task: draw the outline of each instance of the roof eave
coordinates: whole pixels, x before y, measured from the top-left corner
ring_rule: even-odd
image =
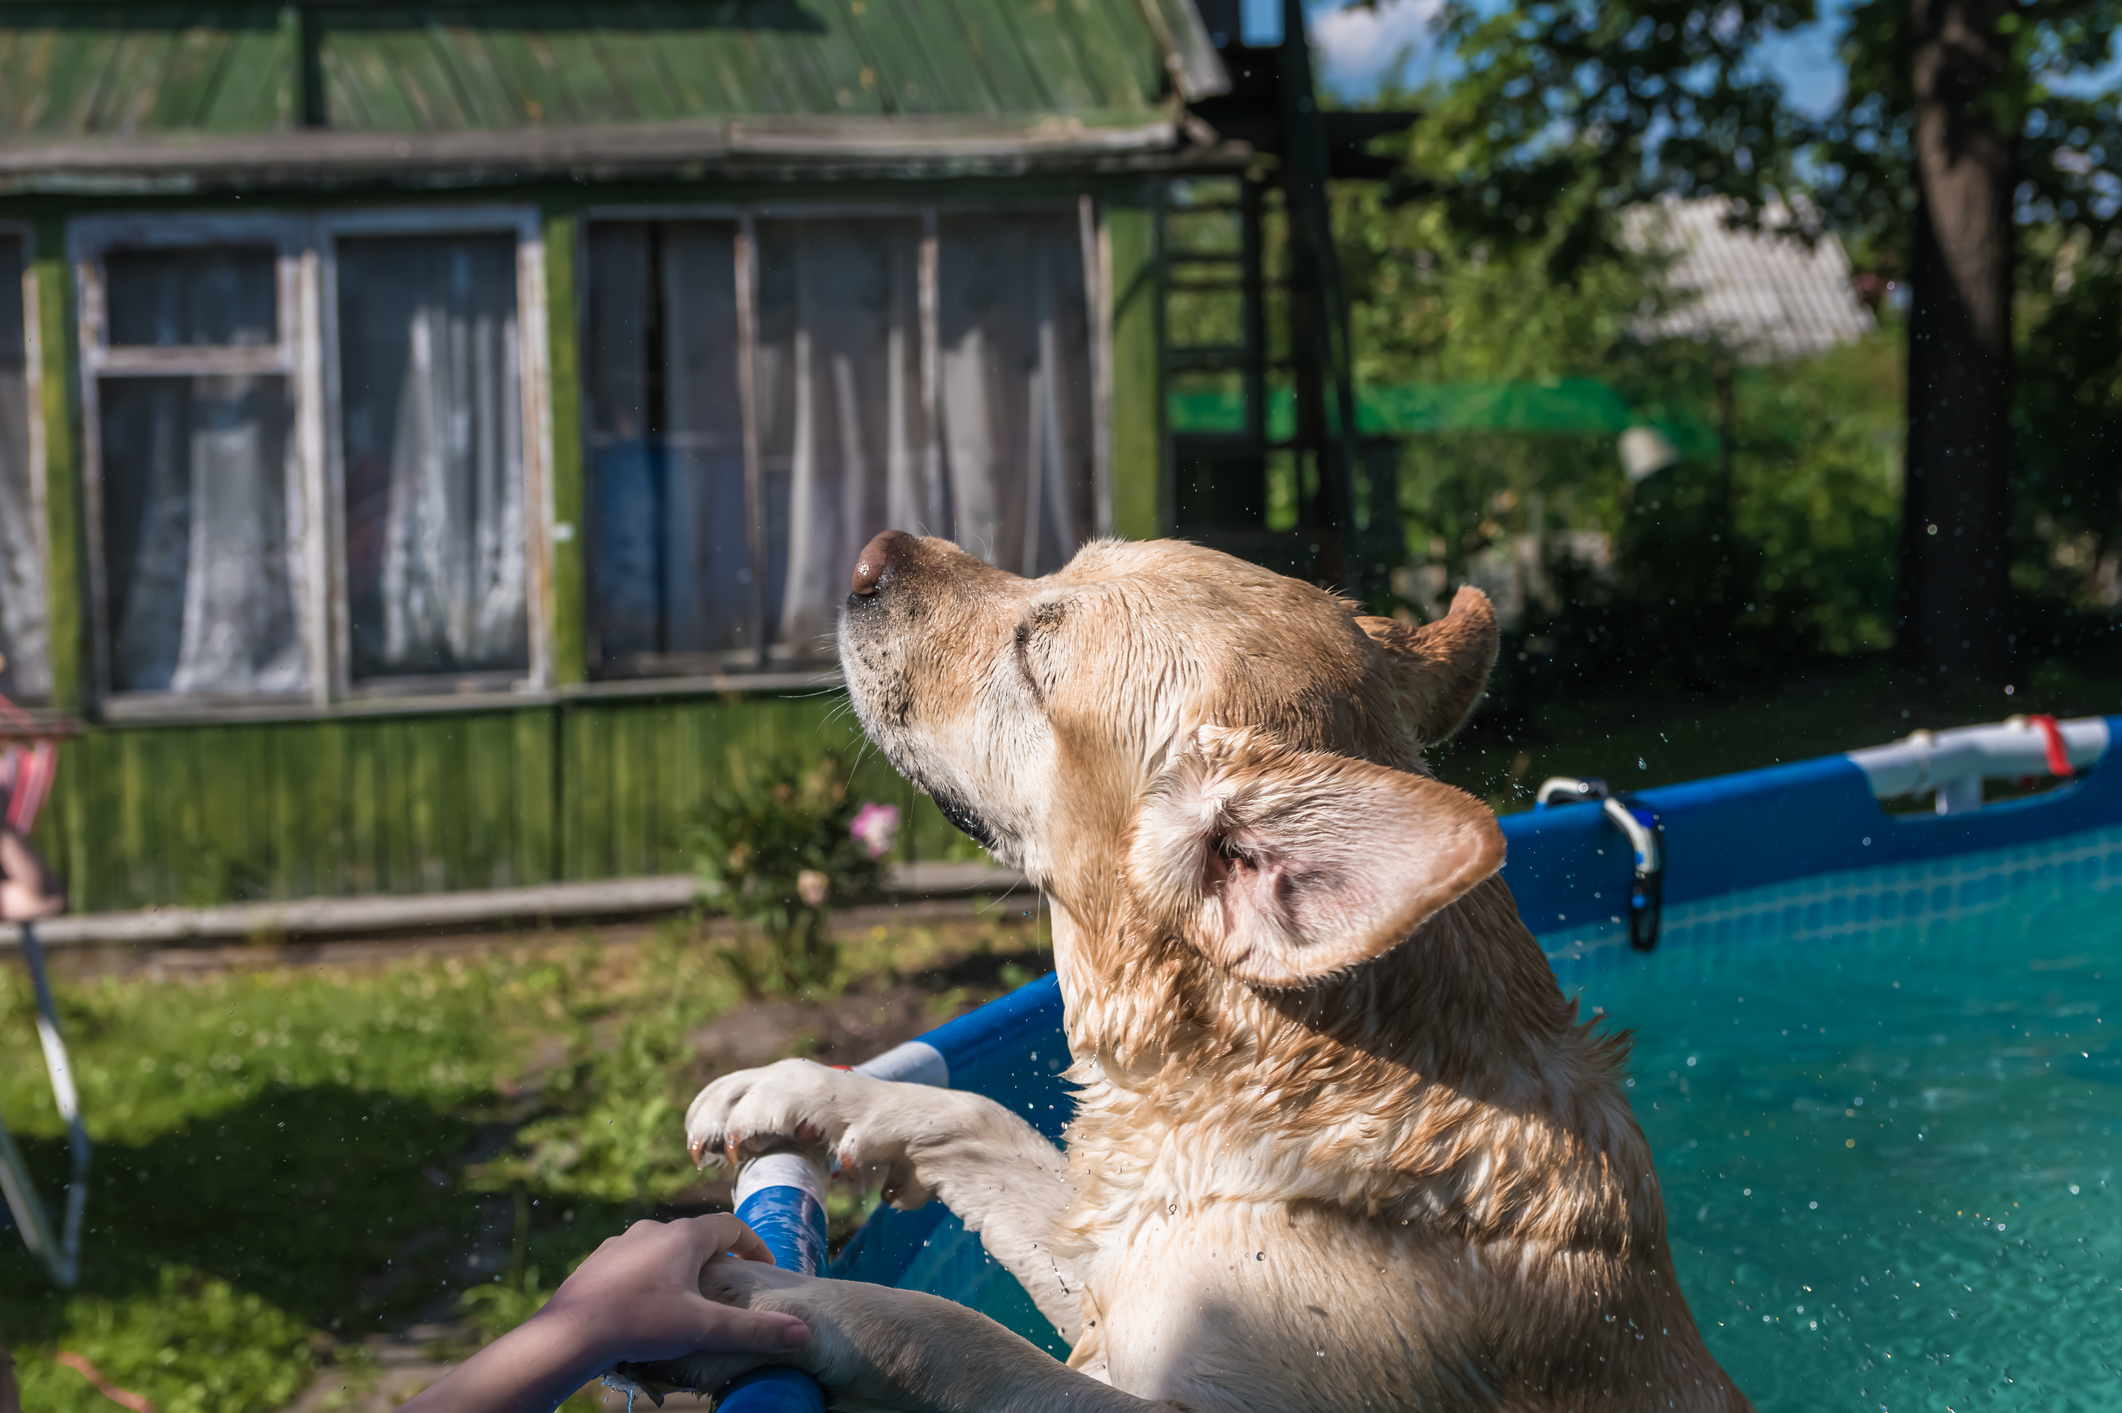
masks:
[[[362,133],[304,130],[234,135],[189,134],[0,141],[0,192],[168,192],[379,184],[424,187],[548,176],[624,177],[923,176],[1009,175],[1054,170],[1220,169],[1246,160],[1242,145],[1183,146],[1173,118],[1137,114],[984,119],[900,117],[832,118],[795,117],[416,133]]]

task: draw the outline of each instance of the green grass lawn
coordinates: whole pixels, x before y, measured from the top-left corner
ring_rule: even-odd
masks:
[[[360,1340],[440,1313],[486,1338],[525,1316],[577,1261],[632,1216],[703,1207],[715,1197],[683,1154],[682,1108],[709,1074],[691,1040],[702,1025],[742,1001],[711,943],[675,924],[640,946],[500,946],[480,956],[362,968],[263,970],[187,981],[88,980],[57,987],[95,1152],[79,1290],[55,1293],[12,1233],[0,1234],[0,1331],[16,1353],[25,1409],[101,1411],[112,1406],[53,1354],[83,1354],[113,1383],[151,1398],[160,1413],[260,1413],[285,1406],[329,1363],[357,1396],[375,1375]],[[1025,925],[1000,922],[948,930],[896,929],[851,948],[844,967],[855,990],[969,950],[1007,958],[985,986],[932,985],[935,1020],[1042,970]],[[33,1037],[30,989],[19,966],[0,967],[0,1108],[53,1202],[66,1173],[65,1145]],[[500,1226],[500,1252],[474,1271],[466,1256]],[[789,1048],[803,1049],[801,1024],[790,1026]]]

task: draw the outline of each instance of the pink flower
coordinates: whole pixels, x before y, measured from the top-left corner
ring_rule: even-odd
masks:
[[[851,837],[861,844],[871,859],[879,859],[893,848],[900,823],[900,810],[895,806],[866,801],[854,815],[850,828]]]

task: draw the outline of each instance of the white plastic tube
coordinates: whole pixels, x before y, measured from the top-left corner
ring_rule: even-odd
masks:
[[[1894,744],[1850,752],[1847,757],[1865,772],[1875,797],[1885,799],[1937,790],[1940,813],[1958,813],[1981,806],[1981,782],[1986,779],[2049,775],[2049,737],[2040,724],[2026,717],[2014,717],[2002,723],[1933,732],[1919,731]],[[2111,741],[2106,718],[2089,717],[2055,723],[2073,771],[2089,768],[2104,757]]]

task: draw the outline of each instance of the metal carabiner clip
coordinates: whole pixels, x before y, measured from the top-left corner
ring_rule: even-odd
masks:
[[[1633,854],[1633,872],[1628,914],[1631,947],[1648,952],[1656,947],[1662,923],[1662,890],[1664,867],[1662,848],[1663,827],[1654,811],[1625,794],[1613,793],[1603,780],[1553,777],[1543,783],[1536,797],[1536,809],[1546,808],[1557,795],[1569,803],[1599,801],[1605,816],[1620,829],[1630,843]]]

